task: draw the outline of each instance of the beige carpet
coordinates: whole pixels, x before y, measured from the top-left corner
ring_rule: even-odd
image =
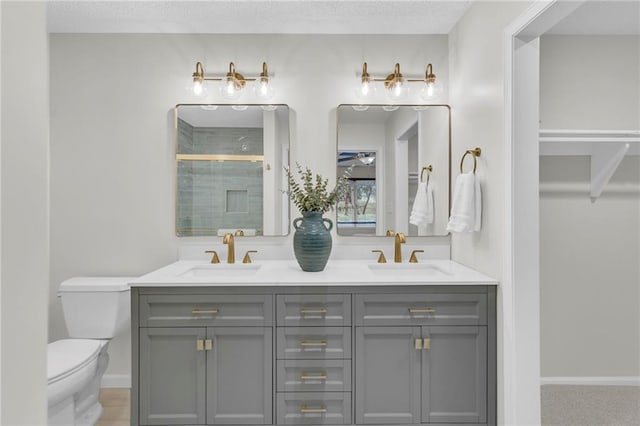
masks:
[[[634,386],[598,386],[576,385],[542,385],[541,390],[542,425],[550,426],[640,426],[640,387]]]

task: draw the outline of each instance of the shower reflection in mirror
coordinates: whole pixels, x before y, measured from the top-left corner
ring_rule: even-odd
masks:
[[[282,189],[287,187],[284,167],[288,166],[289,148],[289,108],[285,105],[177,105],[176,110],[176,234],[181,237],[192,236],[218,236],[241,229],[245,236],[287,235],[289,231],[289,201]]]

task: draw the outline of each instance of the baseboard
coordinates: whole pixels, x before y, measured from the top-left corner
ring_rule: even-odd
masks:
[[[131,388],[131,379],[130,375],[120,374],[106,374],[102,377],[101,384],[101,388]]]
[[[640,376],[616,376],[612,377],[542,377],[540,380],[541,385],[587,385],[610,386],[640,386]]]

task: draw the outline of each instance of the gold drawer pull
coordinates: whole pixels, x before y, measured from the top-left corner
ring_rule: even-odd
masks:
[[[409,309],[408,307],[409,313],[413,314],[418,313],[434,313],[437,311],[433,308],[422,308],[410,307]]]
[[[326,347],[328,344],[326,340],[316,341],[308,341],[304,340],[300,342],[300,345],[304,347],[315,347],[319,346],[322,347]]]
[[[310,407],[305,404],[304,404],[300,406],[300,412],[304,414],[305,413],[326,413],[327,411],[327,406],[325,405],[321,405],[318,407]]]
[[[301,380],[327,380],[327,375],[326,373],[312,374],[303,372],[301,375]]]
[[[195,308],[193,309],[192,310],[192,315],[212,314],[218,314],[220,310],[216,309],[201,309]]]
[[[301,309],[300,312],[302,315],[319,314],[326,314],[328,310],[326,309],[328,308],[308,308],[306,309]]]
[[[204,341],[205,349],[206,350],[208,351],[213,349],[213,343],[212,339],[207,339]]]
[[[196,342],[196,350],[199,351],[203,351],[204,349],[204,340],[202,339],[197,339]]]

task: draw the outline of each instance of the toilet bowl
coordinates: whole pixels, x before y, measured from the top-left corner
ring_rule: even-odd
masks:
[[[58,294],[61,300],[65,319],[70,338],[49,343],[47,363],[48,425],[95,425],[103,411],[98,399],[101,379],[107,367],[109,358],[107,352],[109,340],[126,329],[130,323],[130,294],[128,282],[133,278],[123,277],[112,278],[94,277],[79,277],[64,281],[60,286]]]

